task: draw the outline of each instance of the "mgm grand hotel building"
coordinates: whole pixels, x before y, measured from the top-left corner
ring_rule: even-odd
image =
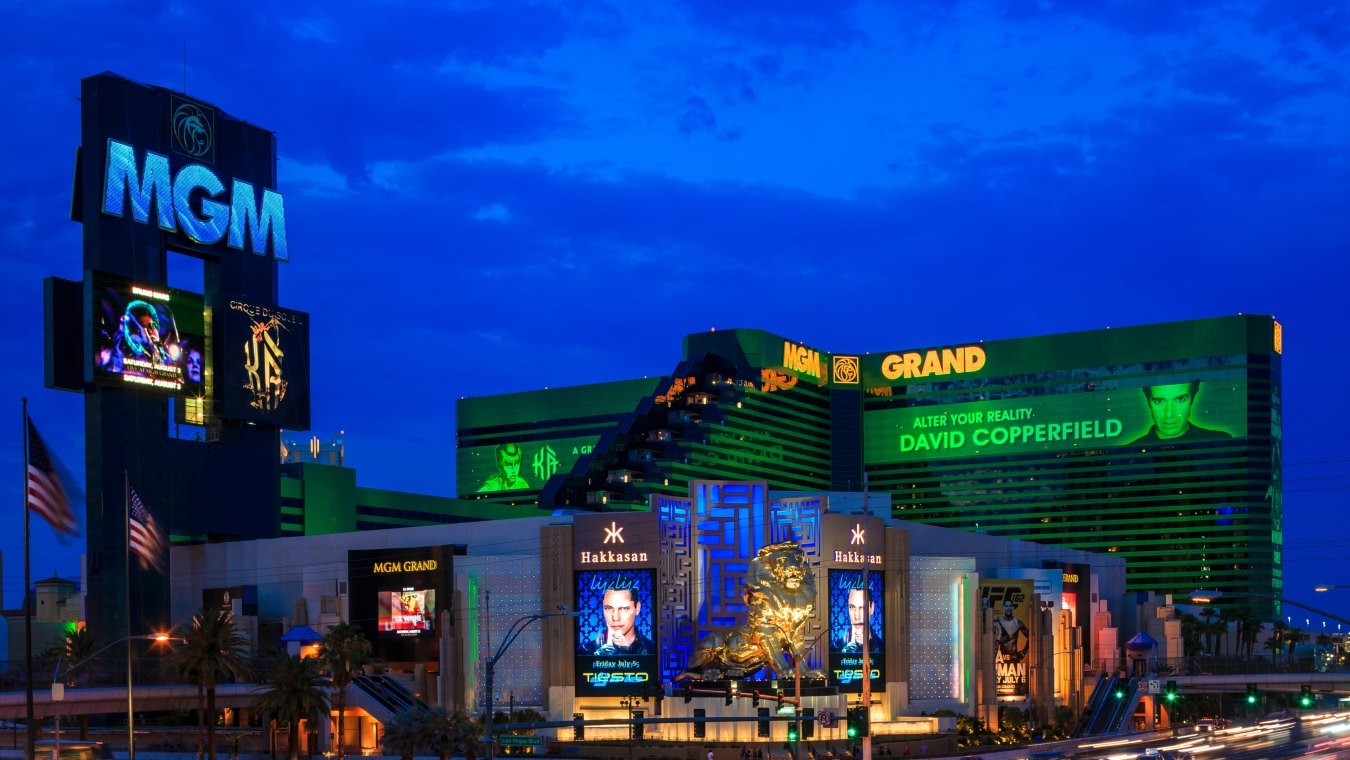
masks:
[[[1280,596],[1280,325],[1269,317],[1237,316],[1091,332],[858,354],[832,354],[754,329],[688,335],[682,357],[668,376],[464,399],[458,403],[457,500],[356,489],[350,470],[297,464],[282,481],[283,538],[173,547],[173,618],[228,593],[241,612],[252,597],[260,642],[296,628],[352,620],[363,626],[390,667],[411,675],[414,691],[455,707],[539,705],[552,720],[578,720],[576,740],[628,737],[635,719],[650,738],[741,742],[785,737],[777,698],[797,695],[796,663],[779,648],[748,646],[767,621],[793,621],[781,640],[802,653],[801,704],[817,741],[844,741],[844,715],[869,685],[872,733],[922,735],[940,728],[931,714],[946,709],[997,725],[1000,705],[1023,706],[1043,725],[1063,706],[1080,715],[1096,677],[1156,670],[1150,659],[1181,656],[1181,633],[1169,604],[1197,588]],[[348,726],[348,747],[373,748],[384,715],[373,701]],[[311,515],[350,514],[349,527],[311,531]],[[1141,654],[1124,642],[1137,632],[1157,647]],[[408,528],[375,523],[395,505]]]
[[[1279,619],[1282,590],[1281,325],[1268,316],[1243,315],[1016,339],[907,348],[859,354],[832,353],[759,330],[722,330],[686,336],[682,356],[668,376],[464,399],[458,401],[458,497],[508,505],[587,510],[646,509],[651,497],[687,497],[691,483],[701,480],[763,480],[776,492],[862,492],[887,494],[893,518],[974,533],[1068,547],[1127,559],[1129,590],[1184,595],[1200,587],[1235,596],[1254,591],[1253,610],[1264,619]]]

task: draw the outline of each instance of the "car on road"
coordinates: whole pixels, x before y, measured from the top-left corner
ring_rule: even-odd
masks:
[[[1071,756],[1060,750],[1042,750],[1032,752],[1027,756],[1027,760],[1068,760]]]

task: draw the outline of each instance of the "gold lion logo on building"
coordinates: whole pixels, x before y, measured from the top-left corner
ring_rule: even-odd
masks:
[[[834,383],[841,384],[850,384],[857,385],[860,381],[860,360],[858,356],[833,356],[832,377]]]

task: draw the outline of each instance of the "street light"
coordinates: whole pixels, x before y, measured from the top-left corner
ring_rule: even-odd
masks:
[[[127,636],[107,644],[65,670],[61,671],[61,662],[64,655],[59,656],[53,670],[51,698],[53,703],[63,701],[65,681],[72,673],[113,647],[134,640],[148,640],[160,643],[171,641],[186,641],[182,638],[162,633]],[[128,760],[135,760],[134,742],[134,732],[133,689],[130,656],[128,651],[127,674],[128,702]],[[52,760],[60,758],[60,714],[53,705],[54,716],[56,721]]]
[[[1319,584],[1314,587],[1314,592],[1326,592],[1335,589],[1345,589],[1350,588],[1350,585],[1340,584]]]
[[[1233,596],[1258,598],[1275,601],[1290,605],[1321,616],[1338,623],[1350,625],[1350,620],[1338,616],[1286,598],[1248,591],[1234,594]],[[1225,595],[1222,591],[1214,590],[1195,590],[1190,593],[1189,597],[1192,603],[1199,604],[1209,604]]]
[[[540,613],[523,616],[512,623],[495,653],[485,664],[485,734],[488,741],[487,755],[490,760],[493,756],[494,741],[493,732],[493,701],[494,669],[496,664],[522,632],[533,622],[550,617],[576,617],[581,613],[567,610],[566,605],[559,605],[558,612]]]

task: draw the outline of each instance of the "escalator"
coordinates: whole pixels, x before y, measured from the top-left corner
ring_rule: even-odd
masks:
[[[1119,677],[1112,677],[1108,682],[1101,702],[1082,733],[1086,736],[1094,736],[1120,732],[1130,726],[1125,726],[1139,700],[1138,678],[1123,679]]]
[[[348,706],[361,708],[382,723],[392,720],[395,716],[413,709],[430,710],[431,706],[411,692],[405,685],[398,680],[381,675],[369,675],[361,674],[353,677],[347,697]]]
[[[1110,683],[1106,674],[1101,672],[1090,694],[1089,699],[1077,724],[1073,733],[1074,737],[1084,736],[1086,731],[1106,700],[1106,696],[1110,691]]]

